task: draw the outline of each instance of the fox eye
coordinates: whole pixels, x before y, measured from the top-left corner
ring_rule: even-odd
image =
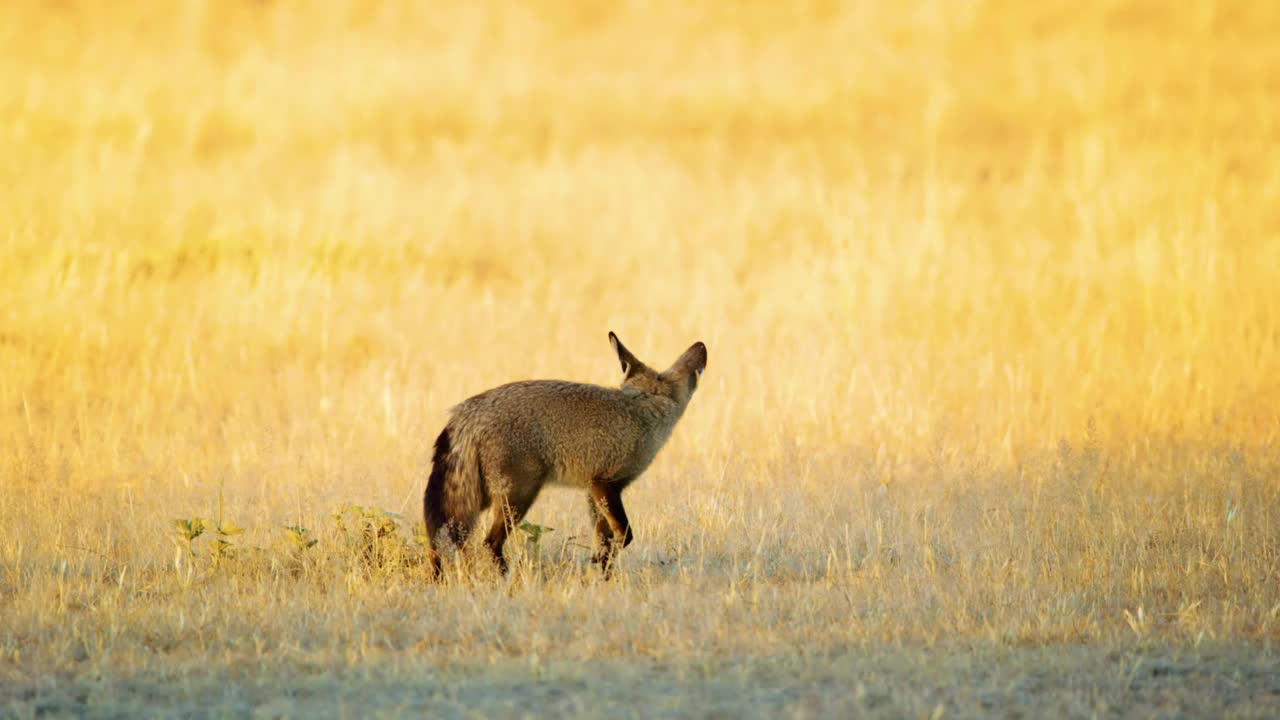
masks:
[[[701,375],[703,374],[704,368],[698,368],[695,372],[697,377],[700,379]]]

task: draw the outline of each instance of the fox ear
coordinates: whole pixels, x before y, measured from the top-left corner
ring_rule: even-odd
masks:
[[[704,343],[698,341],[682,354],[673,364],[669,372],[694,376],[695,380],[700,377],[707,364],[708,356],[707,349]]]
[[[633,371],[642,366],[642,364],[620,341],[614,333],[610,330],[609,335],[609,339],[619,359],[624,377],[629,377]]]

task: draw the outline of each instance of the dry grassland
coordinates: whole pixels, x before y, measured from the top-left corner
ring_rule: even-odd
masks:
[[[1222,0],[801,2],[396,2],[11,0],[0,16],[0,716],[189,714],[215,716],[655,716],[1277,715],[1280,704],[1280,3]],[[588,566],[586,507],[577,494],[549,490],[529,518],[554,532],[513,537],[508,580],[460,562],[443,585],[425,584],[414,538],[430,446],[450,404],[503,381],[537,377],[616,383],[610,328],[644,359],[667,361],[697,339],[711,349],[704,382],[668,448],[626,498],[638,535],[609,583]],[[211,526],[187,548],[172,520],[199,516],[245,532],[219,537]],[[378,510],[334,520],[344,502]]]

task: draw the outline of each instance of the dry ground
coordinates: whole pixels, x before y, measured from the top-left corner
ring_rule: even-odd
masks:
[[[797,3],[217,1],[15,2],[0,16],[0,716],[506,716],[1277,716],[1280,705],[1280,4],[1231,1]],[[670,445],[626,498],[638,535],[611,583],[590,571],[583,499],[549,491],[529,518],[552,532],[516,536],[507,580],[460,557],[442,586],[424,583],[414,536],[430,443],[451,404],[497,383],[536,376],[616,383],[610,328],[643,358],[664,363],[696,339],[710,346],[708,374]],[[210,521],[189,546],[175,531],[174,519]]]
[[[410,655],[374,666],[290,665],[269,670],[216,668],[203,673],[185,673],[159,681],[155,673],[47,678],[5,692],[16,715],[74,715],[135,717],[159,711],[173,715],[245,717],[396,717],[508,717],[536,715],[559,717],[992,717],[1041,717],[1053,712],[1066,717],[1275,717],[1280,710],[1280,668],[1273,654],[1263,657],[1243,649],[1108,652],[1091,647],[1069,645],[1035,649],[998,649],[982,647],[911,649],[885,648],[869,653],[704,658],[663,662],[645,658],[609,659],[586,664],[576,659],[538,663],[512,659],[495,663],[432,663]]]

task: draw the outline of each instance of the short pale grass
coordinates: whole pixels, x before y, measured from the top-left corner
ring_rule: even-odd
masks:
[[[328,676],[369,688],[372,669],[439,681],[440,702],[468,705],[460,668],[514,667],[582,691],[584,668],[683,667],[672,687],[754,688],[751,672],[809,679],[819,659],[970,648],[1070,657],[1082,647],[1125,653],[1155,647],[1274,658],[1280,603],[1280,5],[1247,2],[909,3],[397,3],[191,2],[7,3],[0,14],[0,687],[13,713],[35,712],[56,678],[117,710],[146,709],[127,681],[167,688],[154,700],[219,705],[232,685],[199,677]],[[606,332],[613,329],[645,360],[662,361],[699,339],[711,350],[704,382],[669,446],[626,498],[638,534],[611,583],[591,571],[585,500],[550,489],[508,546],[514,569],[506,580],[464,553],[439,586],[424,582],[417,533],[431,442],[454,402],[504,381],[541,377],[616,383]],[[848,677],[831,692],[871,710],[930,713],[965,694],[876,705],[874,681]],[[591,713],[537,693],[546,708]],[[1086,689],[1062,702],[1099,708]]]

